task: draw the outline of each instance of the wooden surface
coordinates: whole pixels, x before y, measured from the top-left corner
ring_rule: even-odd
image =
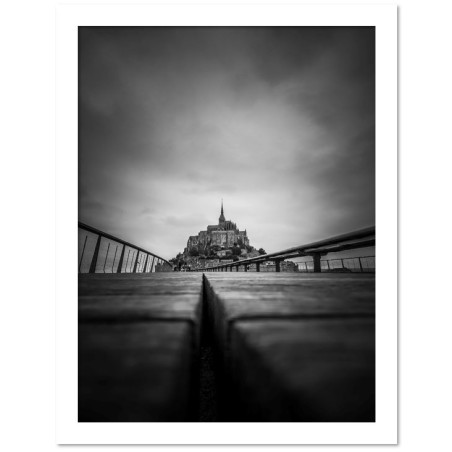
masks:
[[[223,407],[227,420],[260,421],[374,421],[375,415],[375,280],[373,275],[359,274],[309,274],[283,273],[278,274],[234,273],[207,273],[205,287],[211,320],[214,325],[217,351],[221,358]]]
[[[122,422],[184,421],[190,420],[191,377],[194,365],[191,346],[191,338],[192,332],[187,322],[145,321],[147,322],[107,324],[80,324],[79,332],[79,421]]]
[[[79,421],[151,422],[156,421],[192,421],[196,415],[196,401],[194,397],[198,380],[197,369],[202,299],[202,274],[153,273],[149,274],[108,274],[80,275],[79,280]]]
[[[233,417],[249,421],[279,421],[358,422],[375,420],[375,384],[374,321],[369,319],[328,319],[267,320],[263,321],[240,321],[234,326],[231,339],[231,364],[234,379],[233,393],[237,402],[233,411]]]
[[[111,274],[79,275],[79,421],[181,421],[206,419],[196,411],[199,404],[199,381],[210,380],[202,385],[211,393],[212,381],[217,382],[220,402],[214,418],[207,416],[209,421],[373,421],[375,416],[375,277],[368,274],[326,274],[218,272],[205,274],[193,273]],[[206,375],[199,375],[199,350],[207,350],[214,355],[207,367],[201,358]],[[211,394],[200,401],[207,413]]]

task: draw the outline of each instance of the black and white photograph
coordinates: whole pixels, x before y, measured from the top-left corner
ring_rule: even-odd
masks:
[[[107,27],[83,26],[78,28],[78,295],[78,422],[375,422],[375,27],[334,26],[264,27]]]
[[[24,0],[2,4],[2,217],[2,310],[1,447],[6,451],[98,450],[132,451],[138,446],[168,451],[187,447],[244,451],[250,446],[280,451],[291,445],[315,452],[337,446],[358,452],[386,450],[388,445],[410,452],[449,450],[451,389],[449,280],[450,166],[449,142],[452,68],[449,53],[451,4],[445,0],[364,0],[354,3],[259,0],[141,0],[130,2],[103,0]]]

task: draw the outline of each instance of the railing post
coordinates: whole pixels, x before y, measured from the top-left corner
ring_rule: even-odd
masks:
[[[244,266],[244,271],[247,272],[248,270],[248,266],[246,263]]]
[[[321,255],[320,253],[316,253],[312,255],[314,267],[314,273],[320,273],[321,271]]]
[[[136,273],[137,272],[137,268],[139,253],[138,249],[137,252],[134,265],[133,269],[133,273]]]
[[[360,267],[360,271],[363,272],[362,261],[361,263],[361,258],[359,257],[358,259]]]
[[[152,262],[150,268],[150,272],[151,274],[153,269],[155,258],[155,256],[153,256]]]
[[[260,264],[258,261],[256,264],[256,272],[260,272]]]
[[[330,271],[330,269],[329,260],[325,261],[327,262],[328,271]]]
[[[275,271],[277,272],[281,272],[280,264],[280,260],[275,260]]]
[[[116,245],[114,257],[112,267],[112,271],[111,271],[113,274],[114,270],[114,266],[117,253],[118,245]]]
[[[117,273],[121,273],[122,271],[122,267],[124,258],[125,250],[126,246],[124,244],[123,246],[117,270]]]
[[[91,263],[89,271],[89,273],[95,273],[98,256],[100,247],[101,239],[101,235],[99,235],[96,244],[95,249]]]
[[[145,264],[144,265],[142,271],[144,274],[146,271],[147,264],[148,262],[149,254],[146,254]]]
[[[85,238],[83,247],[81,256],[79,264],[79,274],[80,272],[81,266],[84,254],[86,244],[87,240],[87,235],[85,235]]]

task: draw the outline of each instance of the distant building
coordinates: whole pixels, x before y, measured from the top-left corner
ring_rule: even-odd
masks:
[[[232,254],[232,251],[228,249],[225,250],[223,249],[217,252],[217,256],[222,257],[228,256]]]
[[[195,251],[201,254],[208,254],[212,247],[219,247],[216,251],[222,256],[226,256],[226,253],[221,253],[221,250],[232,248],[235,244],[242,248],[249,247],[249,241],[246,230],[240,231],[234,222],[225,219],[223,205],[222,201],[220,217],[217,225],[208,225],[206,230],[200,231],[198,235],[190,236],[187,242],[187,246],[184,251],[184,254],[187,255],[191,252]]]

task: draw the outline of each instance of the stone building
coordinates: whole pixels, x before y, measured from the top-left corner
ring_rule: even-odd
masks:
[[[184,251],[184,254],[188,254],[191,250],[195,249],[201,253],[204,253],[212,247],[216,246],[222,249],[232,248],[235,244],[241,247],[249,247],[249,241],[246,230],[240,231],[235,223],[229,220],[226,220],[224,215],[223,202],[221,203],[221,211],[217,225],[208,225],[207,230],[201,231],[195,236],[190,236],[187,242],[187,246]]]

